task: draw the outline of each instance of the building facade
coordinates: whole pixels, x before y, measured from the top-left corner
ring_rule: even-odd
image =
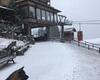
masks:
[[[19,21],[21,27],[21,31],[20,29],[22,35],[23,35],[31,36],[32,35],[31,30],[31,29],[36,28],[44,28],[45,26],[47,34],[48,38],[50,34],[51,38],[53,36],[54,37],[56,37],[52,35],[56,34],[57,32],[59,35],[60,36],[59,32],[57,30],[58,30],[57,27],[59,25],[63,28],[64,25],[68,25],[69,24],[66,19],[68,19],[64,16],[60,15],[57,14],[62,11],[59,11],[61,10],[55,9],[55,8],[51,6],[50,1],[51,0],[0,0],[0,5],[5,7],[9,7],[13,9],[14,9],[15,13],[16,13],[15,16],[16,16],[20,19],[20,23]],[[55,33],[51,35],[52,31],[49,31],[53,29],[57,29],[55,30],[53,30],[54,32],[52,33]],[[51,27],[52,29],[50,29]]]
[[[30,31],[31,28],[42,27],[46,27],[54,25],[56,25],[57,21],[57,13],[60,12],[60,11],[50,6],[50,0],[16,0],[16,9],[22,20],[24,25],[24,30],[26,34],[27,35],[31,35],[31,29]]]

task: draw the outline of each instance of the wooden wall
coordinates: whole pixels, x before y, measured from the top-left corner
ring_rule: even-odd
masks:
[[[0,6],[9,6],[12,0],[0,0]]]

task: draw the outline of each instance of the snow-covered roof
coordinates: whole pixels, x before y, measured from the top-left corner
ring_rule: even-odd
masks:
[[[13,9],[2,6],[0,6],[0,8],[13,11],[15,10]]]
[[[76,32],[76,29],[74,28],[67,28],[63,30],[66,32]]]

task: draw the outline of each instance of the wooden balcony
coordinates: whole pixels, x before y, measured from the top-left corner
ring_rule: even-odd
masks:
[[[30,23],[34,26],[32,27],[42,27],[46,26],[44,27],[53,26],[60,26],[64,25],[62,26],[67,25],[72,25],[72,22],[68,20],[66,16],[58,15],[57,17],[57,21],[52,20],[54,21],[42,20],[40,20],[31,18],[27,18],[23,20],[25,24],[26,23]]]

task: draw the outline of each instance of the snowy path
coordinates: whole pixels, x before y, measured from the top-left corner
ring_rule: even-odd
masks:
[[[30,78],[27,80],[100,80],[100,54],[97,53],[80,47],[78,47],[75,45],[74,45],[67,43],[49,42],[45,42],[41,43],[36,43],[36,45],[33,45],[32,48],[25,53],[25,56],[22,56],[15,58],[16,64],[12,65],[7,66],[9,67],[5,67],[2,69],[0,69],[0,80],[6,80],[4,79],[15,70],[23,66],[25,66],[25,70],[27,74],[28,74]]]

